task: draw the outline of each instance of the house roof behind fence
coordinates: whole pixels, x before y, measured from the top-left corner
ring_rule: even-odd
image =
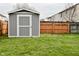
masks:
[[[0,14],[0,16],[5,18],[7,17],[2,14]]]
[[[78,3],[76,4],[75,4],[69,7],[68,8],[61,11],[55,14],[48,17],[46,18],[49,18],[61,13],[62,13],[76,6],[77,5],[79,5],[79,3]]]

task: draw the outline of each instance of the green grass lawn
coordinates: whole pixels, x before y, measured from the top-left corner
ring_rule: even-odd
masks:
[[[30,38],[9,38],[5,36],[0,37],[0,53],[1,57],[2,55],[6,55],[7,57],[7,55],[12,56],[25,56],[23,55],[28,56],[70,56],[74,55],[75,56],[79,56],[79,34],[41,34],[41,37],[36,38],[38,37],[32,38],[34,37]]]

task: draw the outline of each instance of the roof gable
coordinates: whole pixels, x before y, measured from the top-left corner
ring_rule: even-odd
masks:
[[[33,13],[40,14],[39,12],[33,9],[29,8],[19,8],[21,9],[16,9],[9,12],[9,14],[12,13],[19,12],[17,11],[25,10]]]

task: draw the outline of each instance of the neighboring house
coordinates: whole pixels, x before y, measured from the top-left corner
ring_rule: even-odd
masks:
[[[0,14],[0,20],[3,21],[8,21],[7,17],[2,14]]]
[[[47,21],[55,21],[59,22],[57,21],[64,22],[79,22],[79,3],[76,4],[66,9],[55,14],[51,16],[46,18],[47,19],[49,20]]]
[[[35,37],[33,36],[38,37],[40,36],[40,23],[39,16],[39,12],[37,12],[37,11],[32,9],[28,7],[28,8],[23,7],[23,8],[16,9],[10,12],[9,13],[9,21],[8,32],[8,36],[11,37]]]

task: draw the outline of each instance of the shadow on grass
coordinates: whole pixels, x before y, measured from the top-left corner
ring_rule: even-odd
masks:
[[[0,36],[0,40],[4,39],[8,39],[9,38],[7,34]]]

